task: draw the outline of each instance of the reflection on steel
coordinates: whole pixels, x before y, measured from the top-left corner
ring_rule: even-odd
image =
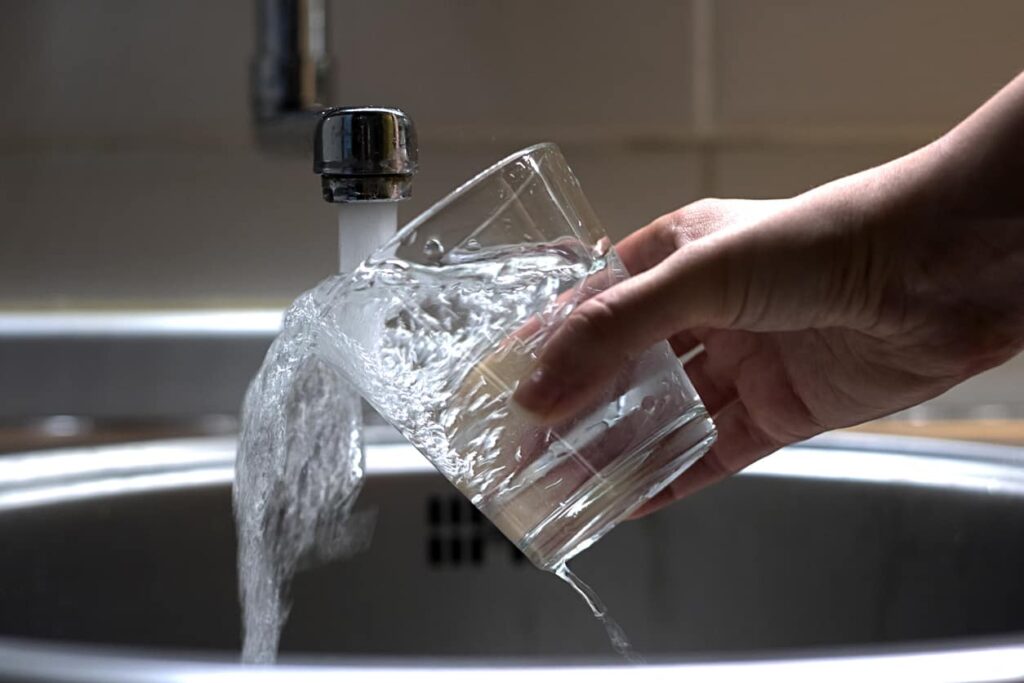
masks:
[[[257,0],[256,52],[251,67],[251,100],[257,140],[266,149],[308,155],[313,131],[322,108],[330,101],[326,36],[327,19],[325,0]]]
[[[1024,448],[861,434],[828,434],[785,449],[750,466],[740,477],[773,477],[886,484],[1024,496]],[[231,482],[237,441],[229,437],[203,437],[81,448],[66,448],[0,458],[0,510],[60,500],[65,492],[73,492],[75,498],[159,490],[194,484],[211,485]],[[394,432],[381,430],[379,439],[367,438],[367,475],[374,476],[433,473],[431,465],[406,443],[394,439]]]
[[[272,309],[212,309],[201,311],[127,311],[81,312],[0,312],[0,339],[63,338],[133,338],[190,336],[211,337],[226,337],[249,336],[272,338],[281,329],[282,311]]]
[[[964,635],[945,640],[819,645],[799,651],[744,651],[721,655],[662,655],[650,666],[625,669],[616,663],[597,665],[598,658],[576,659],[576,665],[552,665],[550,661],[478,657],[468,667],[446,658],[389,660],[317,659],[315,664],[293,659],[273,668],[238,668],[230,653],[192,657],[48,640],[0,637],[0,681],[233,681],[240,680],[335,681],[350,676],[359,680],[466,681],[577,680],[618,682],[624,674],[642,681],[872,681],[1010,681],[1024,678],[1024,631],[985,635]],[[937,510],[952,509],[953,528],[971,536],[965,544],[949,541],[960,555],[949,560],[954,570],[936,573],[934,590],[942,592],[962,580],[954,569],[978,553],[990,553],[976,562],[1004,564],[1001,582],[988,591],[988,573],[979,574],[961,590],[981,592],[984,600],[1012,587],[1005,583],[1010,557],[1021,559],[1014,534],[1021,526],[1018,503],[1024,505],[1024,455],[1016,448],[865,435],[829,435],[784,450],[760,462],[736,481],[695,497],[695,507],[680,506],[672,525],[648,526],[631,544],[662,530],[677,535],[694,518],[714,523],[749,502],[755,503],[749,512],[731,515],[733,520],[755,527],[767,521],[766,529],[793,529],[788,520],[808,520],[803,530],[849,522],[843,529],[877,529],[887,521],[898,520],[906,533],[944,534],[942,526],[927,526]],[[200,438],[30,453],[0,458],[0,515],[11,515],[44,531],[94,499],[102,511],[122,499],[130,510],[151,510],[158,500],[167,515],[196,493],[222,491],[231,481],[235,443],[233,438]],[[450,488],[408,444],[387,440],[368,444],[368,504],[392,511],[405,505],[400,524],[409,537],[393,539],[381,557],[392,558],[399,549],[420,551],[413,535],[424,533],[409,515],[431,497]],[[844,550],[840,541],[825,562],[860,562],[861,551],[898,553],[895,545]],[[812,587],[805,584],[782,586],[782,580],[797,567],[776,562],[774,580],[793,597]],[[490,565],[421,569],[405,564],[408,581],[418,572],[487,572]],[[796,628],[801,617],[772,612],[758,616],[780,629]],[[819,552],[798,538],[773,540],[810,560]],[[757,528],[741,538],[735,525],[725,544],[760,543]],[[204,507],[188,518],[197,533],[211,521]],[[828,509],[843,510],[865,521],[835,517],[815,523],[814,516],[829,517]],[[714,587],[715,577],[708,574],[692,577],[702,592]],[[623,543],[629,532],[625,529],[602,544]],[[722,605],[741,615],[748,607],[744,604]],[[850,576],[875,566],[866,558]],[[102,513],[97,519],[102,526],[118,521]],[[219,537],[206,539],[207,548],[220,547]],[[724,566],[707,566],[703,571],[721,573]],[[984,522],[1009,524],[1002,532]],[[672,583],[685,586],[690,579],[682,575]],[[877,542],[903,543],[892,535]],[[917,599],[935,600],[925,590]],[[119,571],[114,560],[105,571]],[[794,611],[804,615],[810,602]],[[734,492],[716,500],[731,485]],[[637,582],[650,579],[640,571]],[[803,512],[802,501],[814,507]]]
[[[591,666],[498,665],[492,666],[441,666],[436,660],[412,661],[402,666],[371,662],[361,666],[347,663],[309,665],[287,664],[269,667],[240,666],[222,662],[169,660],[101,650],[90,652],[61,650],[13,641],[0,664],[0,681],[22,681],[26,678],[6,677],[6,673],[34,675],[44,671],[47,677],[33,680],[120,683],[211,683],[251,681],[266,682],[336,683],[343,680],[377,683],[398,681],[419,683],[520,683],[526,678],[535,683],[563,683],[567,680],[591,683],[621,683],[624,676],[641,683],[729,683],[737,681],[800,683],[863,683],[867,681],[912,681],[916,683],[1007,682],[1024,680],[1024,642],[984,642],[974,647],[924,648],[912,651],[781,658],[725,658],[719,661],[696,661],[638,667],[621,665]]]

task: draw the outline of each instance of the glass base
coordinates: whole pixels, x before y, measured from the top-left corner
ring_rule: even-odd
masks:
[[[702,405],[698,404],[695,409],[681,416],[634,455],[625,457],[581,487],[552,513],[519,540],[518,547],[537,567],[546,570],[555,570],[596,542],[621,521],[658,493],[707,452],[716,437],[715,426]]]

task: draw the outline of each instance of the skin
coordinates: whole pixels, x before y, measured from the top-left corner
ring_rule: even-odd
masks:
[[[630,358],[657,341],[668,339],[678,355],[703,347],[685,368],[718,426],[719,436],[711,451],[639,511],[642,515],[728,476],[781,447],[825,431],[881,417],[939,395],[969,377],[1007,361],[1024,348],[1024,77],[1023,73],[965,121],[938,140],[906,156],[787,199],[765,201],[704,199],[657,219],[616,246],[632,277],[581,304],[545,345],[534,372],[518,386],[514,400],[541,425],[561,421],[583,407]]]

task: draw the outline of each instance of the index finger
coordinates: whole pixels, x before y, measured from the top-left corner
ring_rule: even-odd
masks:
[[[670,214],[659,218],[642,228],[632,233],[615,245],[616,253],[630,275],[636,275],[652,268],[673,253],[677,247]]]
[[[661,217],[632,233],[614,245],[614,251],[629,276],[641,273],[653,267],[673,253],[676,248],[674,235],[672,229],[672,214]],[[615,284],[620,277],[607,268],[599,272],[588,275],[580,285],[561,293],[548,308],[553,311],[568,306],[574,307]],[[541,330],[546,323],[541,317],[533,315],[508,337],[507,342],[526,342]]]

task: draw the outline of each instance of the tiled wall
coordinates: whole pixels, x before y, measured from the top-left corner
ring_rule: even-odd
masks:
[[[412,217],[463,179],[510,151],[543,139],[560,142],[609,231],[616,237],[702,195],[762,197],[785,196],[900,154],[931,138],[963,116],[1024,66],[1024,0],[410,0],[328,0],[336,104],[389,104],[406,108],[420,125],[422,169],[402,218]],[[255,22],[254,0],[0,0],[0,308],[249,304],[281,305],[335,267],[335,211],[322,201],[308,158],[269,156],[252,145],[246,89]],[[957,395],[969,403],[1016,401],[1023,361],[1017,361],[1016,381],[973,384]]]
[[[380,0],[369,2],[330,0],[330,37],[338,104],[391,103],[412,112],[420,127],[423,169],[403,216],[410,217],[474,171],[520,146],[546,138],[561,143],[610,232],[617,236],[701,195],[782,196],[900,154],[951,124],[1024,66],[1024,3],[1019,0],[775,0]],[[308,158],[271,158],[251,144],[247,104],[247,76],[255,20],[252,0],[0,0],[0,306],[150,305],[160,303],[283,302],[333,268],[334,211],[321,201]]]

